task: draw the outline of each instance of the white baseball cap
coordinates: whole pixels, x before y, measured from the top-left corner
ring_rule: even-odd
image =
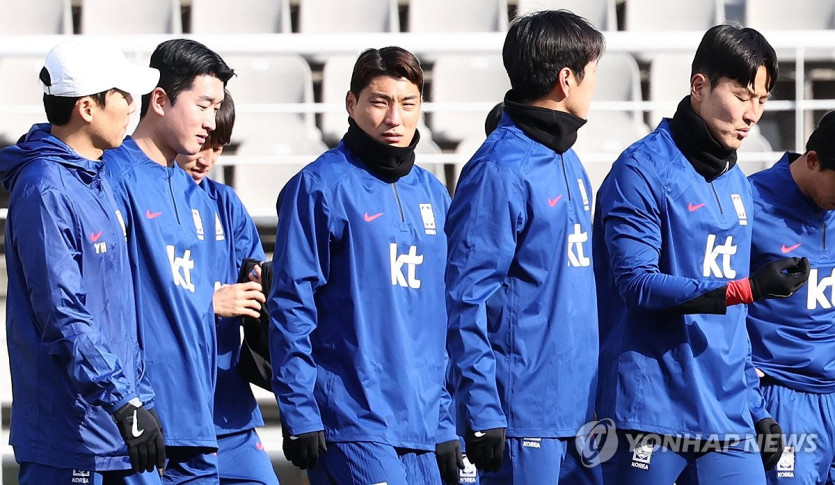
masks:
[[[138,65],[128,61],[123,52],[114,46],[101,41],[97,42],[87,39],[73,39],[57,45],[48,53],[41,75],[42,88],[45,94],[62,97],[81,97],[95,94],[115,88],[134,94],[142,95],[150,92],[155,88],[159,79],[158,69]]]

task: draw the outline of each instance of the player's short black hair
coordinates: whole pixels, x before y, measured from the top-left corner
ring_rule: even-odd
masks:
[[[835,170],[835,111],[830,111],[822,117],[817,127],[810,136],[806,144],[806,151],[814,151],[817,153],[821,170]]]
[[[231,137],[236,115],[234,102],[228,90],[224,90],[224,99],[215,117],[215,130],[209,132],[206,144],[213,147],[218,147],[227,145],[231,142]]]
[[[557,82],[560,70],[569,67],[579,82],[583,81],[585,66],[602,56],[605,49],[605,40],[602,34],[587,20],[567,10],[544,10],[517,17],[511,25],[507,33],[502,52],[503,62],[516,97],[524,102],[540,98],[549,93]]]
[[[716,86],[722,77],[730,78],[747,87],[753,85],[760,66],[765,66],[767,75],[766,90],[771,92],[778,78],[778,63],[775,51],[763,35],[754,29],[734,25],[722,24],[710,28],[704,35],[698,47],[691,66],[691,78],[698,73],[705,75],[711,83],[711,87]]]
[[[419,61],[414,54],[405,49],[394,46],[389,46],[378,49],[370,48],[361,53],[354,66],[350,82],[350,90],[358,99],[361,91],[371,83],[373,79],[382,76],[389,76],[397,79],[404,78],[416,85],[421,95],[423,91],[424,74]]]
[[[150,66],[159,70],[160,75],[157,87],[164,89],[172,104],[176,102],[177,97],[181,92],[189,90],[197,77],[204,75],[214,76],[220,80],[225,87],[228,80],[235,74],[233,69],[228,66],[220,55],[199,42],[189,39],[172,39],[159,44],[152,54],[150,61]],[[150,102],[150,93],[142,96],[141,116],[146,115]]]
[[[71,115],[76,103],[82,97],[65,97],[43,94],[43,103],[47,119],[52,125],[59,126],[67,125],[71,119]],[[98,93],[89,96],[102,108],[106,106],[106,97],[110,90]]]

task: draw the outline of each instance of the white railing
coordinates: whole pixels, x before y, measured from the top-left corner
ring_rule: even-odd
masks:
[[[410,50],[420,57],[430,57],[442,54],[500,54],[504,38],[504,33],[442,33],[436,34],[386,33],[307,34],[294,33],[290,34],[212,35],[183,36],[196,39],[224,54],[299,54],[311,61],[319,61],[331,55],[349,54],[354,55],[369,47],[397,45]],[[766,109],[795,111],[795,123],[794,150],[802,150],[811,127],[807,121],[807,113],[813,110],[835,109],[835,100],[807,100],[807,82],[806,63],[810,60],[825,60],[835,62],[835,30],[820,31],[763,31],[783,62],[793,62],[795,66],[795,88],[793,101],[770,101]],[[617,31],[605,32],[607,52],[627,52],[644,60],[661,53],[693,53],[702,37],[702,32],[661,32],[647,33]],[[0,36],[0,56],[20,56],[45,55],[50,48],[68,36]],[[157,45],[172,36],[152,35],[135,35],[131,36],[98,36],[104,42],[113,43],[138,59],[146,59]],[[343,107],[330,105],[271,105],[255,107],[239,106],[243,109],[304,112],[342,111]],[[660,106],[651,102],[624,103],[620,102],[594,102],[592,110],[613,110],[636,109],[647,111]],[[425,103],[424,111],[477,110],[485,113],[493,105],[471,104],[460,106]],[[674,108],[676,104],[662,103],[661,108]],[[41,108],[11,107],[15,110]]]

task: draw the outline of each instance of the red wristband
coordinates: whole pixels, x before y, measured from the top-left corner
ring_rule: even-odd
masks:
[[[753,294],[749,278],[744,278],[739,280],[735,280],[728,283],[726,293],[726,305],[729,306],[744,303],[748,304],[754,302]]]

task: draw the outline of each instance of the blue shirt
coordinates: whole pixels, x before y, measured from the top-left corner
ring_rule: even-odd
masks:
[[[249,384],[237,370],[241,347],[241,317],[234,318],[218,318],[217,337],[218,369],[217,382],[214,399],[214,422],[218,436],[247,430],[264,424],[262,416]],[[243,260],[248,258],[264,261],[266,257],[262,247],[258,230],[233,188],[205,177],[199,185],[217,203],[220,224],[215,227],[216,235],[222,235],[227,244],[232,255],[229,259],[223,284],[236,284]]]
[[[750,361],[750,346],[745,326],[746,305],[727,306],[725,314],[682,314],[673,308],[749,274],[752,206],[750,188],[743,172],[736,166],[708,183],[687,160],[672,139],[668,120],[664,120],[654,132],[631,146],[619,156],[598,192],[594,235],[595,269],[598,286],[601,334],[600,381],[597,406],[598,416],[613,418],[619,428],[683,436],[722,439],[727,435],[752,435],[754,422],[766,416],[761,396],[756,390],[758,382]]]
[[[163,166],[148,158],[129,136],[119,148],[106,151],[104,156],[105,172],[113,187],[115,196],[124,216],[140,325],[145,341],[145,353],[150,381],[158,395],[156,408],[164,428],[165,440],[168,446],[217,447],[212,413],[217,370],[216,347],[216,325],[212,304],[215,285],[226,278],[227,265],[217,263],[230,261],[232,257],[217,230],[218,206],[181,168]]]
[[[19,143],[0,151],[0,168],[4,184],[11,194],[6,230],[6,257],[8,273],[7,332],[13,396],[10,440],[17,462],[32,462],[54,467],[102,470],[131,469],[125,445],[111,414],[135,397],[153,407],[154,395],[149,384],[141,353],[126,243],[110,186],[103,177],[103,163],[85,159],[50,133],[50,124],[35,125]]]
[[[467,426],[475,431],[505,426],[510,437],[572,437],[592,416],[597,373],[598,339],[595,284],[591,258],[591,189],[586,172],[572,149],[560,154],[530,138],[506,115],[463,169],[449,212],[446,230],[450,244],[446,276],[449,323],[448,349],[455,379],[454,403],[459,434],[464,435]]]
[[[752,345],[754,365],[786,386],[802,392],[817,393],[835,393],[835,298],[832,293],[835,285],[835,245],[826,239],[835,227],[835,211],[823,210],[810,198],[801,192],[790,173],[790,161],[799,155],[786,153],[777,164],[750,177],[754,198],[754,229],[751,254],[751,268],[758,268],[773,260],[788,257],[808,257],[811,267],[809,281],[793,297],[761,300],[751,305],[747,322]]]
[[[443,223],[449,202],[448,192],[434,176],[417,166],[393,184],[373,176],[342,142],[337,148],[329,150],[291,179],[279,195],[277,236],[274,257],[274,278],[268,303],[272,317],[270,340],[274,388],[282,420],[293,435],[324,429],[327,441],[371,441],[409,449],[434,450],[436,443],[456,439],[453,430],[440,430],[441,398],[444,384],[446,320],[443,285],[446,248]]]

